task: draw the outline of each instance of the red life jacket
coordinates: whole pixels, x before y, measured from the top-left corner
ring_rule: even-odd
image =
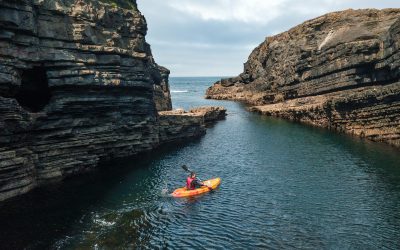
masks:
[[[186,181],[186,188],[189,189],[195,189],[193,181],[196,179],[189,177],[188,177]]]

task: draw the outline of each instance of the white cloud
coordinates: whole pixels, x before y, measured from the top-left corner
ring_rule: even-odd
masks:
[[[172,75],[236,75],[242,72],[244,63],[252,50],[268,36],[285,31],[307,20],[330,12],[352,8],[356,9],[363,8],[400,8],[400,0],[261,0],[138,0],[139,8],[147,19],[149,30],[146,39],[151,45],[157,63],[170,69]]]
[[[151,45],[156,46],[172,47],[172,46],[181,48],[194,49],[213,49],[218,50],[216,49],[237,50],[250,50],[255,48],[258,44],[253,43],[249,44],[241,44],[219,43],[206,43],[192,42],[172,41],[174,42],[155,40],[151,40]]]
[[[170,6],[182,12],[196,16],[204,20],[227,21],[237,21],[247,23],[260,23],[265,24],[281,15],[284,10],[285,3],[290,0],[275,0],[273,1],[257,0],[185,0],[173,0],[168,2]]]
[[[373,7],[378,8],[383,7],[387,7],[387,3],[393,2],[393,8],[400,4],[395,4],[396,0],[384,0],[382,4],[380,1],[351,0],[308,0],[304,1],[292,0],[168,0],[169,6],[185,14],[193,16],[208,21],[236,21],[245,23],[260,24],[267,24],[278,17],[289,15],[319,15],[330,11],[353,7],[358,8]]]

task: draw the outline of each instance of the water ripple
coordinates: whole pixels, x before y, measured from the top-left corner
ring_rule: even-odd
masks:
[[[211,127],[203,138],[183,145],[169,146],[150,155],[112,164],[109,169],[74,189],[64,191],[67,195],[43,195],[36,195],[35,200],[47,200],[26,212],[26,222],[22,230],[18,219],[1,216],[3,227],[9,238],[15,237],[14,242],[22,242],[31,234],[30,242],[21,246],[42,249],[49,248],[68,249],[293,249],[400,249],[400,154],[378,144],[369,144],[357,139],[276,119],[271,119],[248,113],[241,104],[202,99],[202,93],[215,78],[172,78],[172,88],[176,90],[191,90],[185,94],[173,92],[174,107],[187,107],[207,104],[227,106],[230,114],[226,119]],[[222,184],[218,190],[198,197],[183,199],[175,199],[165,194],[185,184],[186,174],[180,167],[184,163],[195,169],[201,178],[222,177]],[[45,237],[37,228],[47,228]]]

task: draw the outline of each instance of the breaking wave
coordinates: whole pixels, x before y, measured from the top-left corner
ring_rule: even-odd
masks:
[[[171,93],[187,93],[190,91],[188,90],[171,90]]]

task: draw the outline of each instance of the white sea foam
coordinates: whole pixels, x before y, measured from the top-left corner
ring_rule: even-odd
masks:
[[[171,90],[171,93],[187,93],[190,91],[186,90]]]
[[[99,225],[104,226],[112,226],[117,222],[110,222],[103,219],[95,219],[94,222]]]

